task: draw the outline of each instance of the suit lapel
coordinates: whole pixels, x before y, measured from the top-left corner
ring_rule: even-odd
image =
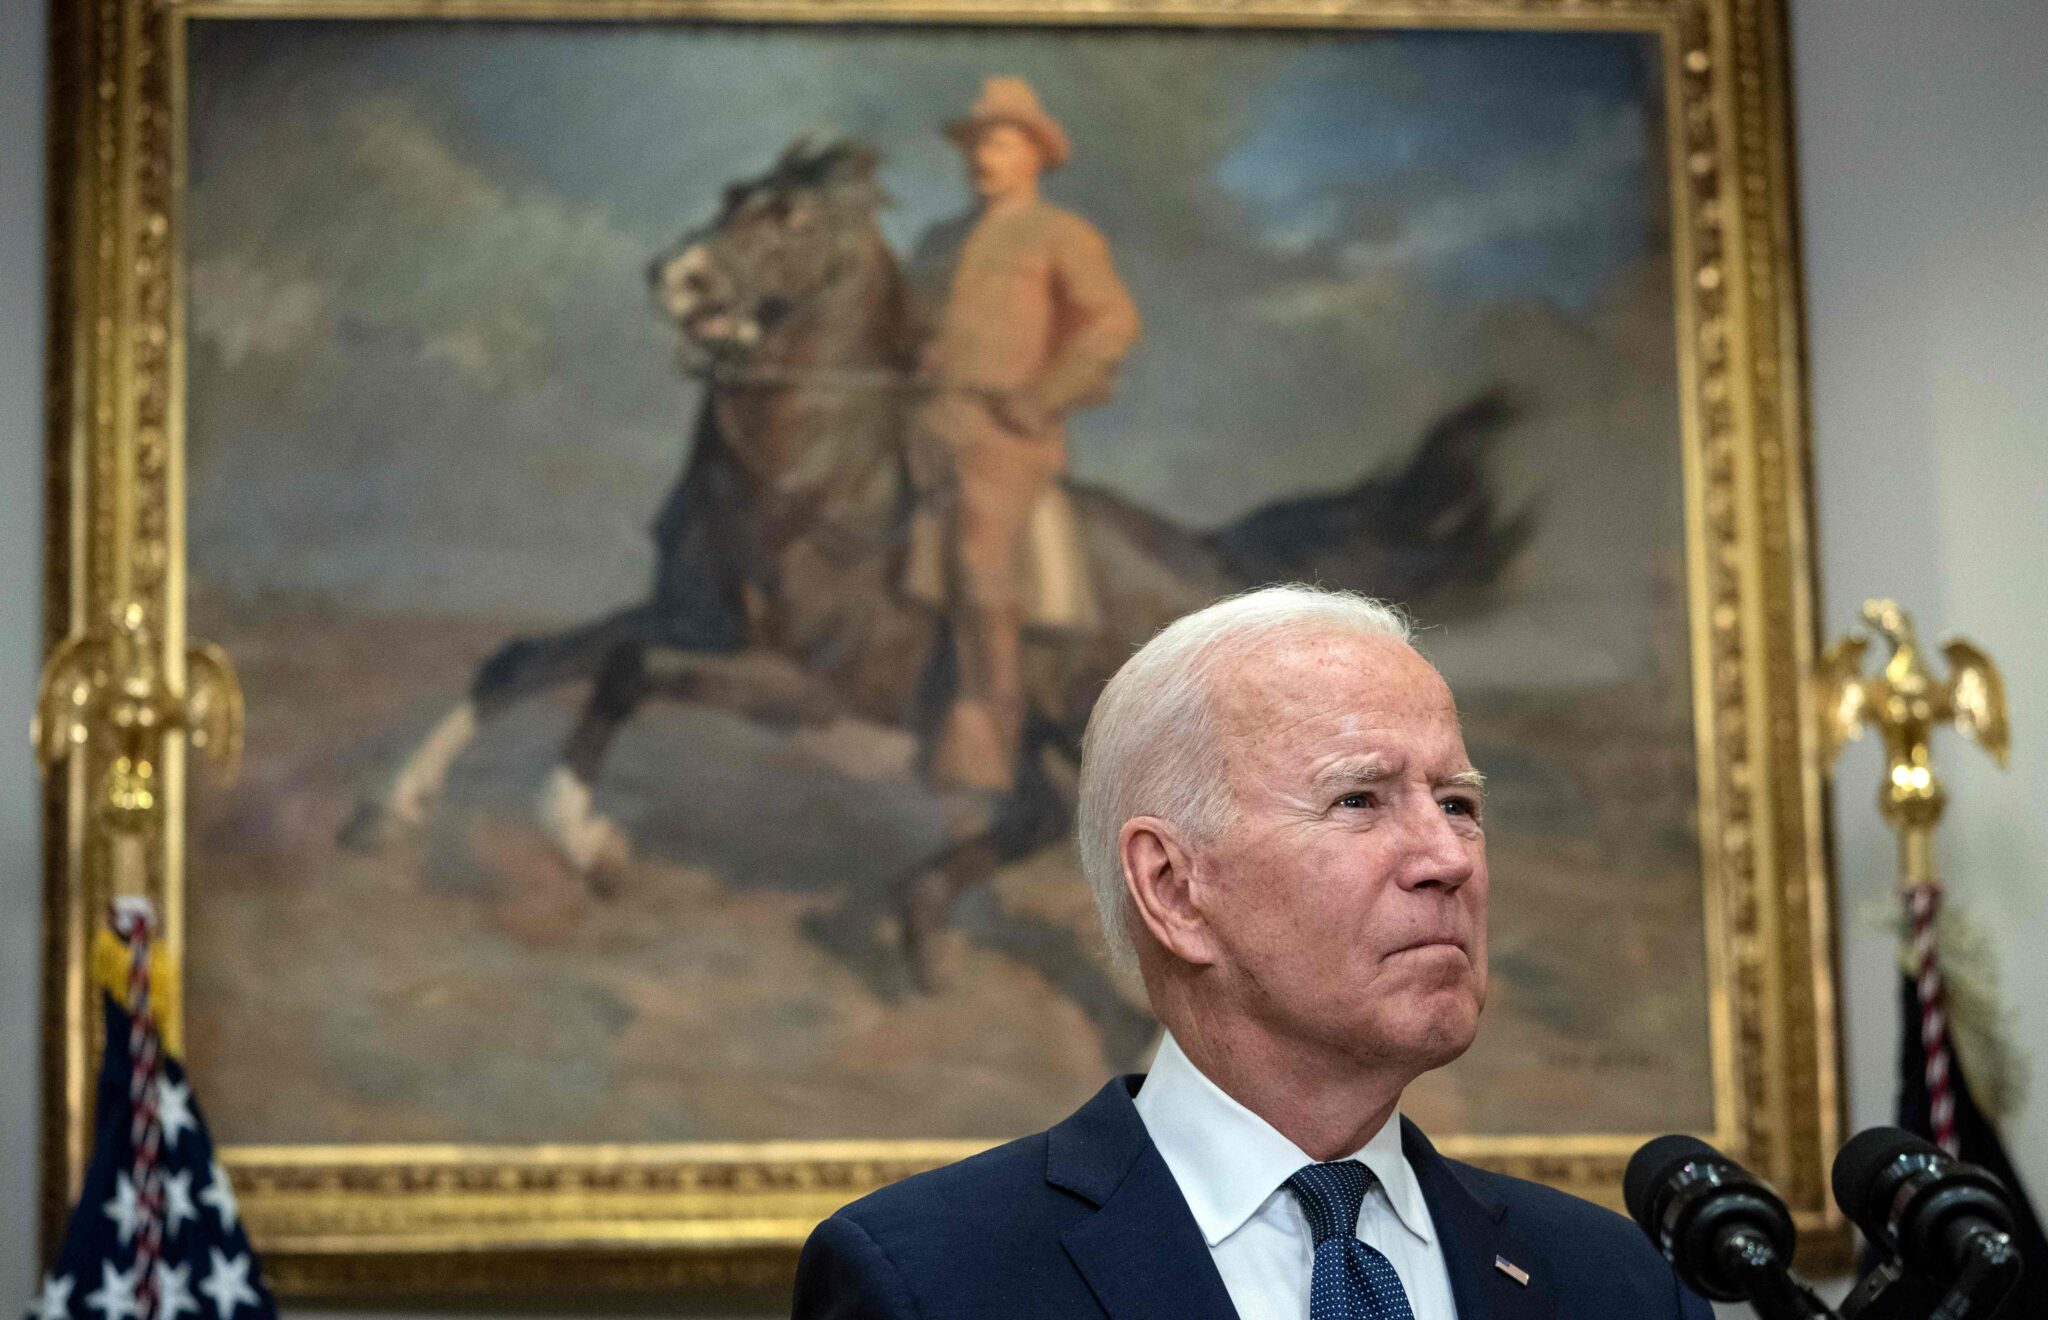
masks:
[[[1143,1077],[1135,1075],[1113,1080],[1083,1108],[1048,1134],[1047,1180],[1099,1207],[1062,1234],[1062,1245],[1112,1320],[1237,1320],[1237,1314],[1182,1193],[1148,1135],[1131,1099]],[[1559,1320],[1554,1281],[1544,1275],[1538,1255],[1500,1224],[1506,1207],[1464,1178],[1457,1166],[1441,1157],[1417,1128],[1403,1120],[1403,1147],[1423,1193],[1444,1255],[1459,1320]],[[1496,1265],[1498,1260],[1529,1273],[1526,1284]]]
[[[1074,1224],[1061,1236],[1062,1245],[1112,1320],[1237,1320],[1237,1314],[1182,1193],[1146,1131],[1131,1099],[1140,1076],[1113,1080],[1087,1106],[1049,1133],[1047,1180],[1099,1206],[1095,1214]]]
[[[1095,1215],[1069,1229],[1062,1237],[1063,1245],[1112,1320],[1236,1320],[1236,1312],[1206,1244],[1168,1168],[1155,1149],[1147,1148],[1107,1203]]]
[[[1506,1207],[1467,1184],[1456,1167],[1438,1154],[1418,1129],[1403,1119],[1403,1147],[1427,1203],[1443,1254],[1460,1320],[1557,1320],[1553,1281],[1543,1276],[1540,1260],[1526,1244],[1500,1226]],[[1502,1261],[1529,1274],[1527,1283],[1519,1281],[1496,1263]]]

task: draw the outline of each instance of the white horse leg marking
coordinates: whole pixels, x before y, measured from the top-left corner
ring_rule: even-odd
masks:
[[[474,739],[478,725],[474,702],[464,700],[448,712],[414,750],[397,776],[387,798],[387,810],[392,817],[407,825],[423,824],[433,803],[440,795],[453,762]]]
[[[536,815],[544,831],[579,876],[622,869],[629,852],[624,834],[610,819],[593,811],[591,788],[566,766],[558,765],[552,769],[536,801]]]

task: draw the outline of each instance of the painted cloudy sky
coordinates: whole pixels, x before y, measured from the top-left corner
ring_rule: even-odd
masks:
[[[958,156],[938,131],[993,73],[1027,76],[1076,141],[1076,160],[1047,189],[1103,229],[1148,326],[1115,402],[1075,422],[1074,470],[1198,526],[1223,522],[1274,496],[1343,483],[1403,453],[1432,418],[1483,388],[1508,385],[1527,416],[1502,459],[1509,492],[1543,501],[1546,528],[1524,572],[1519,672],[1590,681],[1640,670],[1652,586],[1640,567],[1679,536],[1668,246],[1654,42],[1608,34],[1082,32],[199,21],[192,26],[190,222],[192,554],[201,588],[229,597],[343,601],[360,608],[579,617],[636,595],[651,563],[645,528],[678,469],[695,390],[675,369],[675,334],[653,314],[643,279],[650,256],[708,217],[725,182],[760,171],[792,138],[858,136],[880,148],[897,246],[965,203]]]

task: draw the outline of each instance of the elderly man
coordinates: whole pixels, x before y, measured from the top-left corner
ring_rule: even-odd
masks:
[[[1626,1219],[1562,1193],[1446,1160],[1398,1111],[1407,1084],[1460,1056],[1473,1040],[1486,990],[1486,863],[1480,776],[1467,757],[1452,696],[1394,611],[1367,599],[1303,588],[1273,588],[1230,599],[1174,623],[1134,656],[1101,694],[1084,741],[1079,842],[1111,949],[1135,962],[1166,1035],[1150,1074],[1119,1078],[1054,1129],[877,1192],[825,1221],[807,1244],[798,1272],[798,1317],[1109,1317],[1130,1320],[1704,1320],[1709,1314]]]
[[[1024,626],[1085,627],[1090,610],[1079,550],[1055,482],[1065,465],[1064,418],[1110,396],[1115,369],[1138,337],[1139,317],[1112,264],[1106,241],[1086,220],[1043,200],[1039,176],[1066,163],[1069,138],[1021,78],[991,78],[967,117],[947,128],[964,153],[977,206],[967,216],[936,226],[919,243],[908,265],[923,377],[933,392],[913,420],[913,458],[927,496],[922,516],[914,526],[906,585],[913,594],[944,606],[953,631],[956,676],[953,697],[930,757],[930,772],[941,782],[990,792],[1011,788],[1024,704],[1020,643]],[[1028,602],[1023,588],[1028,577],[1042,589]]]

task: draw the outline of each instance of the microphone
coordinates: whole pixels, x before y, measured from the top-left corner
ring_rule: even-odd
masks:
[[[2015,1220],[2008,1192],[1989,1171],[1957,1160],[1924,1139],[1896,1127],[1879,1127],[1858,1134],[1839,1152],[1830,1177],[1837,1205],[1868,1237],[1912,1272],[1949,1289],[1947,1295],[1930,1315],[1950,1320],[1991,1312],[2018,1281],[2022,1265],[2012,1236]]]
[[[1792,1218],[1782,1200],[1766,1185],[1705,1142],[1686,1135],[1668,1135],[1647,1142],[1630,1161],[1624,1176],[1624,1200],[1632,1217],[1693,1290],[1716,1301],[1749,1301],[1767,1320],[1805,1320],[1831,1313],[1788,1273],[1796,1239]]]

